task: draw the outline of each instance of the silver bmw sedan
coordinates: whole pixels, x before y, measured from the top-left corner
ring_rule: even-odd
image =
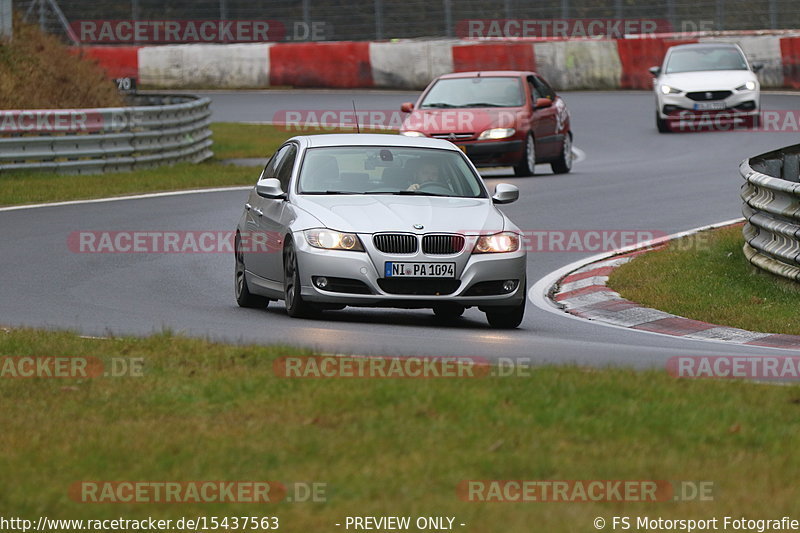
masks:
[[[441,319],[457,319],[467,307],[478,306],[492,327],[515,328],[522,322],[526,298],[526,255],[520,230],[495,206],[518,200],[518,187],[499,183],[491,196],[474,166],[456,146],[444,140],[376,134],[334,134],[293,137],[284,143],[268,162],[246,203],[235,234],[235,296],[240,307],[265,307],[270,301],[283,300],[290,317],[309,317],[322,311],[353,306],[431,308]]]

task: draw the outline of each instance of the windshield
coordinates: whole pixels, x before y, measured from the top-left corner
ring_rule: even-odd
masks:
[[[483,198],[487,196],[480,179],[459,152],[425,148],[408,148],[384,146],[369,146],[309,148],[303,160],[298,183],[298,192],[302,194],[383,194]]]
[[[514,77],[475,77],[473,78],[462,78],[442,79],[437,81],[425,97],[420,106],[422,108],[490,107],[518,107],[523,105],[523,96],[519,79]]]
[[[724,70],[749,70],[744,56],[738,49],[730,47],[696,47],[698,48],[677,49],[672,51],[669,57],[665,72],[671,73]]]

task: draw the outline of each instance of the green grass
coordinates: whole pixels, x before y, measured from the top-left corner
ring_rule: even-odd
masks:
[[[97,198],[166,191],[254,184],[258,176],[258,169],[228,165],[212,162],[193,164],[186,163],[146,170],[95,175],[60,175],[52,173],[34,172],[3,174],[0,178],[0,205],[16,205]]]
[[[0,356],[56,355],[143,358],[144,376],[81,380],[0,378],[3,429],[0,433],[0,516],[83,518],[278,515],[283,532],[335,531],[346,515],[454,515],[472,531],[590,531],[595,516],[650,515],[674,518],[694,518],[756,512],[766,517],[792,515],[799,495],[795,473],[800,467],[800,456],[790,452],[800,444],[800,389],[730,381],[681,381],[661,371],[592,370],[570,367],[535,368],[529,377],[436,380],[392,379],[287,379],[274,376],[272,364],[277,356],[303,353],[291,348],[221,345],[164,334],[145,339],[89,340],[68,333],[25,330],[0,331]],[[225,504],[80,504],[67,497],[68,486],[80,480],[115,481],[266,480],[327,483],[327,503]],[[473,503],[461,501],[455,492],[459,481],[474,479],[583,480],[600,479],[713,481],[713,502],[621,503]]]
[[[644,305],[688,318],[755,331],[791,334],[800,334],[800,309],[798,305],[800,287],[757,270],[749,264],[742,252],[743,240],[741,225],[703,233],[676,241],[663,250],[644,254],[615,270],[609,280],[609,286],[626,298]]]
[[[277,126],[224,123],[214,123],[212,127],[214,144],[212,148],[215,154],[212,160],[196,165],[187,163],[131,172],[122,172],[97,175],[62,175],[51,172],[5,172],[0,175],[0,206],[99,198],[125,195],[166,191],[244,185],[253,185],[258,176],[260,169],[251,167],[239,167],[220,163],[221,160],[236,158],[261,158],[265,162],[286,139],[298,134],[331,133],[338,130],[307,129],[301,132],[285,130]]]
[[[233,123],[213,123],[212,128],[214,136],[214,147],[215,157],[219,159],[248,158],[260,157],[265,159],[277,149],[286,139],[299,135],[309,135],[331,133],[354,133],[352,128],[285,127],[281,126]],[[363,133],[396,133],[393,131],[364,129]]]

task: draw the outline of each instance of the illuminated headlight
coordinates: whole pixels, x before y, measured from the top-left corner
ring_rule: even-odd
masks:
[[[483,236],[479,237],[474,248],[473,253],[477,254],[490,253],[504,253],[519,251],[520,244],[520,238],[518,234],[510,232],[505,232],[496,234]]]
[[[414,137],[424,137],[426,136],[422,133],[417,131],[401,131],[400,134],[405,136]]]
[[[666,95],[667,94],[678,94],[682,92],[682,91],[676,88],[666,85],[661,85],[660,88],[661,92]]]
[[[756,82],[751,80],[749,81],[748,81],[744,84],[736,88],[737,91],[752,91],[756,89]]]
[[[365,251],[357,235],[352,233],[344,233],[327,229],[311,229],[304,232],[306,240],[312,247],[331,250]]]
[[[515,129],[511,128],[494,128],[483,131],[479,136],[477,140],[494,139],[501,139],[506,138],[511,136],[515,134]]]

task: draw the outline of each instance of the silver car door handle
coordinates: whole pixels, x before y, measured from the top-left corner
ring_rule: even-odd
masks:
[[[250,211],[252,209],[252,205],[250,203],[246,203],[244,207],[245,207],[245,210]]]
[[[257,208],[253,208],[253,212],[254,212],[260,217],[264,216],[263,215],[263,211],[256,207]]]

